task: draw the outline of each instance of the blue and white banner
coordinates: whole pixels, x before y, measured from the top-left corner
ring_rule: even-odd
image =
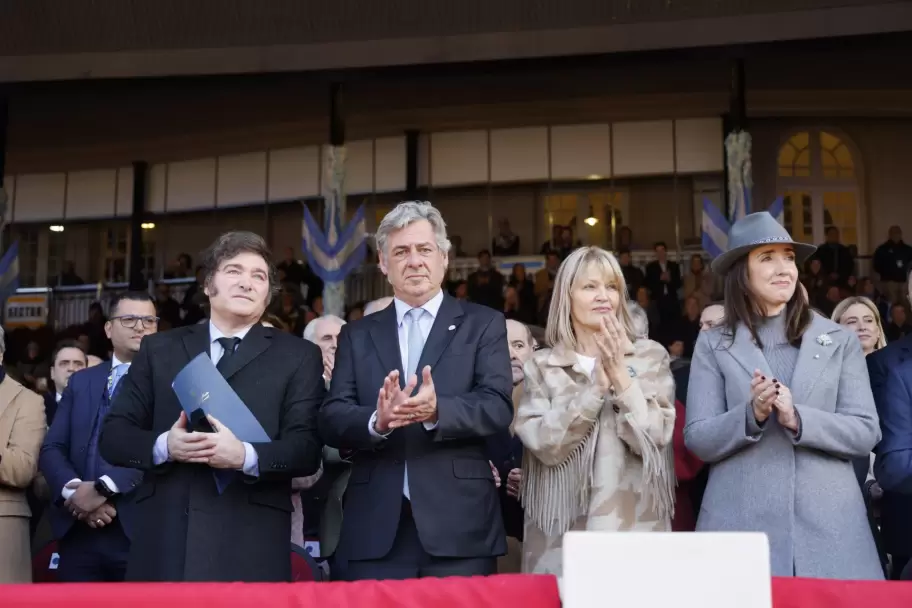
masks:
[[[341,282],[353,270],[363,263],[366,255],[366,227],[364,207],[362,204],[349,223],[343,226],[336,207],[332,207],[333,211],[327,219],[327,230],[322,230],[307,208],[304,208],[304,218],[302,234],[302,249],[306,253],[310,266],[318,277],[326,283]]]
[[[769,208],[768,211],[781,225],[785,226],[784,205],[784,197],[778,197],[772,204]]]
[[[702,226],[702,247],[712,259],[717,257],[727,250],[730,224],[718,207],[708,199],[704,199],[703,203]]]
[[[20,286],[18,247],[18,241],[15,241],[0,259],[0,301],[4,300],[15,292]]]

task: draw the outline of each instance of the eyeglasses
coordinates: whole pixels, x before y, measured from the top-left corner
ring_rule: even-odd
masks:
[[[149,316],[144,317],[132,316],[120,316],[118,317],[113,317],[109,319],[110,321],[119,320],[121,325],[125,328],[131,329],[136,328],[137,323],[141,322],[143,328],[148,329],[157,327],[159,321],[159,317]]]

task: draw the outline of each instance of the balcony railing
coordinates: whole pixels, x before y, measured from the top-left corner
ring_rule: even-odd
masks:
[[[48,297],[48,324],[58,331],[87,321],[91,305],[98,301],[107,315],[111,304],[118,295],[126,291],[129,286],[125,283],[88,285],[46,288],[20,288],[16,295],[42,294]],[[392,294],[392,288],[377,264],[365,264],[346,278],[346,300],[348,304],[366,302]],[[544,266],[544,256],[517,256],[497,259],[496,264],[505,274],[509,274],[514,264],[521,263],[526,267],[528,273],[533,273]],[[464,280],[479,267],[476,258],[453,258],[448,265],[448,278],[452,281]],[[170,279],[149,283],[149,292],[153,295],[157,284],[162,283],[169,285],[171,297],[180,303],[190,285],[194,283],[194,279]],[[643,268],[654,257],[653,251],[637,251],[632,253],[633,263]],[[684,251],[679,257],[676,252],[669,252],[669,259],[680,262],[683,270],[687,269],[692,251]]]

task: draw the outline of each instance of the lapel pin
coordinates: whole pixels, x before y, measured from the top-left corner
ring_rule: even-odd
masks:
[[[451,331],[455,330],[456,326],[454,325],[450,325],[448,328],[449,331]]]
[[[817,359],[821,358],[820,357],[820,355],[819,354],[815,354],[814,358]]]
[[[832,345],[832,340],[828,334],[822,334],[815,339],[820,345],[824,346],[828,346]]]

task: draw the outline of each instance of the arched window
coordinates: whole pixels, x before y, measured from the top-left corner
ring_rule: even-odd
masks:
[[[832,226],[839,229],[841,243],[864,250],[860,193],[860,162],[850,142],[842,135],[826,129],[809,129],[793,133],[781,146],[778,153],[778,192],[784,199],[785,226],[796,239],[817,244],[824,242],[826,230]]]

